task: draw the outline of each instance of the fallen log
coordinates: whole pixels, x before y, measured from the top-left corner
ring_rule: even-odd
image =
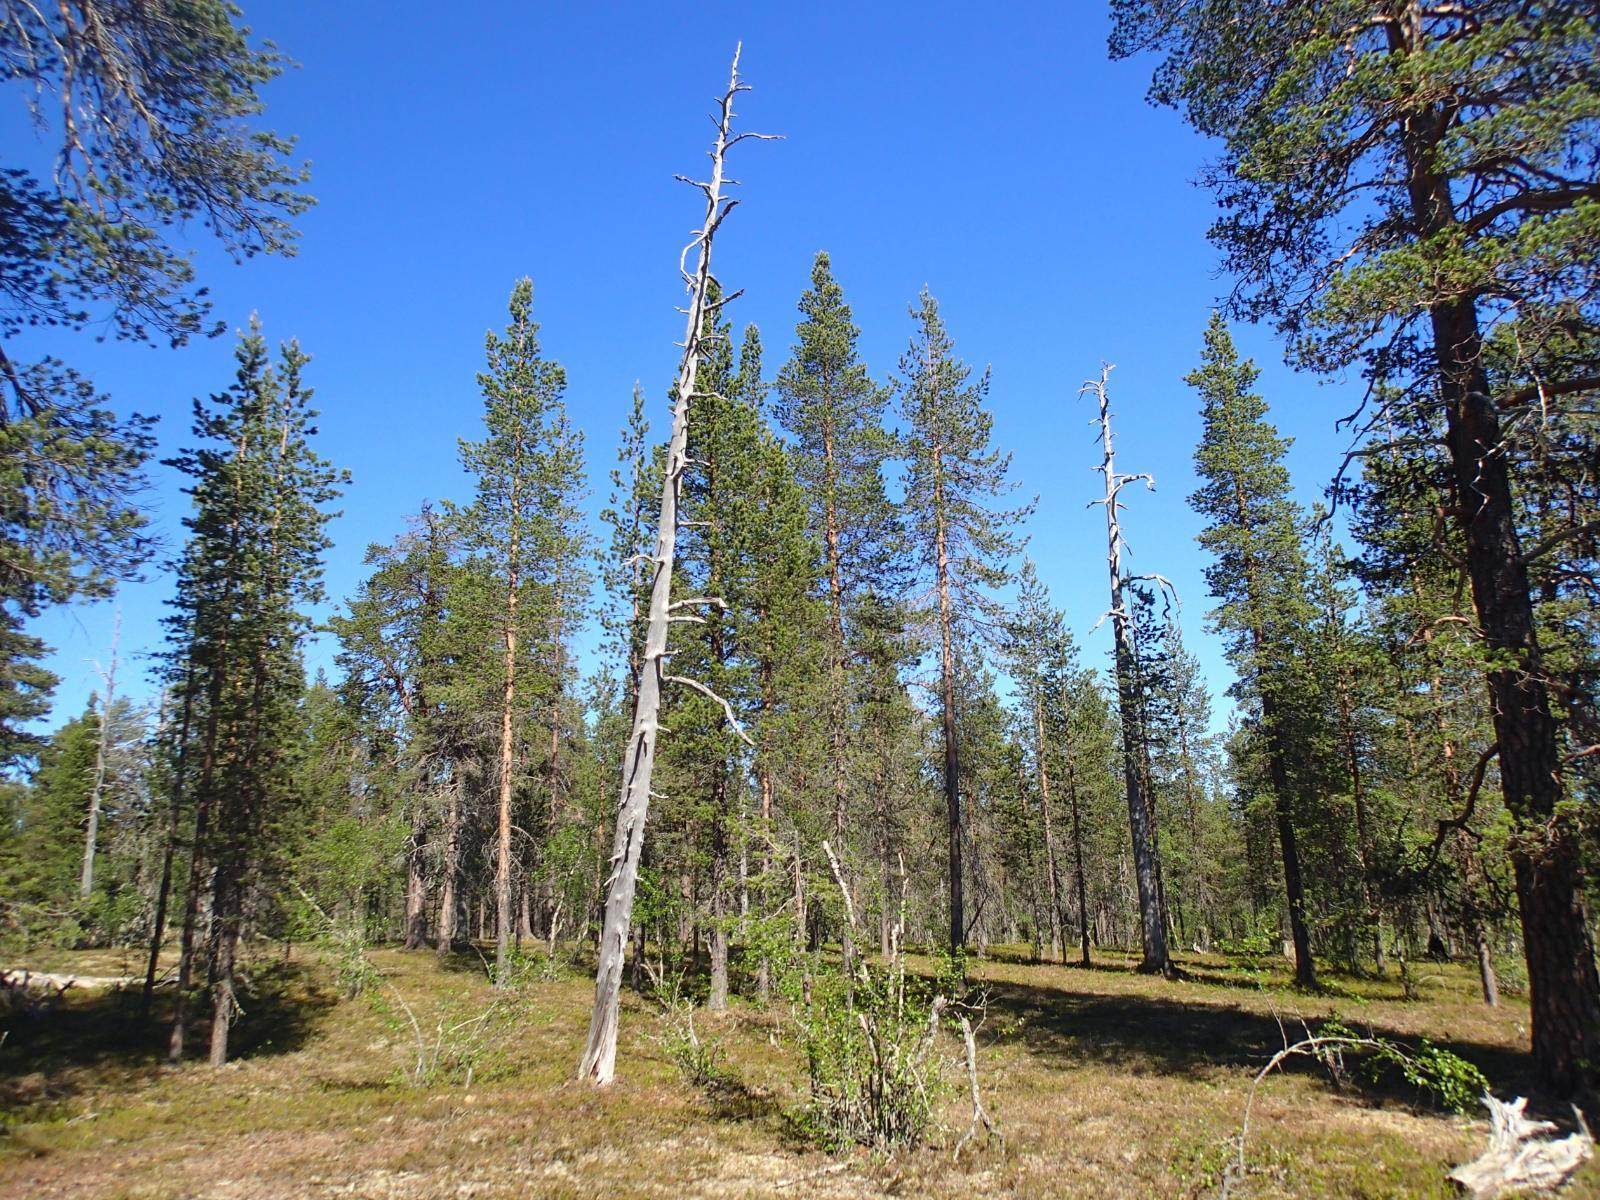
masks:
[[[1492,1200],[1496,1197],[1533,1191],[1548,1191],[1559,1187],[1593,1154],[1594,1140],[1580,1112],[1575,1108],[1578,1130],[1563,1139],[1544,1137],[1558,1128],[1550,1121],[1528,1119],[1524,1114],[1527,1099],[1520,1097],[1505,1103],[1486,1093],[1483,1100],[1490,1113],[1491,1126],[1489,1146],[1480,1157],[1455,1168],[1449,1175],[1473,1200]]]

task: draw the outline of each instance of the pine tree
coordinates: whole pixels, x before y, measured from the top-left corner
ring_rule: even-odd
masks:
[[[250,126],[262,107],[260,89],[282,71],[285,60],[274,48],[252,46],[236,9],[221,0],[132,6],[96,0],[68,5],[21,5],[8,12],[3,44],[10,79],[23,81],[29,122],[56,147],[45,155],[55,168],[45,179],[13,160],[0,180],[0,429],[0,764],[12,767],[36,746],[20,727],[45,712],[54,678],[36,663],[46,650],[23,626],[45,606],[108,595],[118,581],[131,579],[156,548],[139,505],[143,467],[154,448],[147,417],[116,418],[90,380],[55,357],[31,357],[25,346],[40,327],[150,344],[182,345],[193,337],[220,333],[187,245],[192,228],[202,227],[236,257],[293,250],[292,220],[313,202],[298,189],[307,172],[287,159],[292,142]],[[47,92],[60,102],[36,103]]]
[[[136,416],[119,422],[87,383],[53,362],[19,376],[0,353],[5,379],[0,379],[0,767],[15,769],[37,749],[39,740],[24,727],[47,713],[56,677],[37,663],[48,651],[42,640],[26,632],[25,623],[49,606],[110,595],[119,581],[133,578],[154,547],[137,500],[143,485],[142,468],[153,448],[152,420]],[[10,336],[10,325],[0,316],[0,336]],[[59,371],[59,380],[42,377]]]
[[[1171,880],[1172,916],[1178,935],[1207,947],[1220,923],[1221,878],[1216,864],[1229,831],[1219,828],[1205,781],[1215,774],[1213,746],[1209,733],[1210,699],[1199,661],[1185,646],[1176,605],[1167,607],[1148,642],[1155,660],[1147,670],[1146,727],[1152,763],[1152,793],[1167,811],[1160,824],[1165,834],[1161,855],[1164,877]]]
[[[560,401],[566,379],[562,367],[541,357],[537,324],[532,319],[532,282],[525,277],[514,286],[509,304],[510,320],[503,335],[486,335],[487,370],[477,377],[484,396],[485,441],[461,443],[462,464],[476,480],[476,500],[458,514],[466,547],[490,563],[496,580],[489,602],[502,650],[499,678],[495,895],[496,986],[508,986],[514,930],[513,808],[524,760],[518,734],[527,721],[537,687],[548,691],[557,712],[564,664],[559,657],[563,626],[584,583],[574,566],[584,540],[576,518],[576,498],[582,489],[581,439],[570,428]],[[535,684],[532,652],[543,639],[546,661]],[[555,787],[555,753],[548,758],[551,787]],[[559,742],[559,715],[550,726]]]
[[[853,642],[854,611],[868,595],[886,596],[896,591],[899,524],[885,491],[885,465],[894,443],[882,424],[891,392],[872,381],[857,349],[859,333],[825,252],[818,252],[813,265],[810,288],[800,297],[795,346],[777,381],[775,414],[793,438],[795,472],[809,502],[809,530],[822,550],[829,655],[827,729],[832,749],[832,844],[848,865],[847,829],[850,825],[848,671]],[[848,957],[849,928],[842,931]]]
[[[447,523],[427,506],[393,544],[369,546],[364,561],[372,570],[347,604],[347,615],[335,616],[330,623],[340,643],[337,661],[345,676],[345,688],[358,694],[363,709],[389,709],[388,726],[394,730],[402,771],[409,780],[410,834],[405,852],[407,882],[403,942],[407,950],[421,949],[427,938],[428,848],[430,832],[441,831],[449,839],[445,794],[460,783],[455,740],[449,736],[444,701],[455,655],[445,637],[453,548]],[[448,951],[449,935],[441,939]]]
[[[1532,997],[1534,1058],[1547,1085],[1570,1093],[1592,1085],[1600,1055],[1600,980],[1583,899],[1580,841],[1568,797],[1561,728],[1542,658],[1531,564],[1592,532],[1577,513],[1525,546],[1527,511],[1512,482],[1524,430],[1542,430],[1547,415],[1600,388],[1600,311],[1592,246],[1595,224],[1591,116],[1600,92],[1600,33],[1592,4],[1525,4],[1504,0],[1441,9],[1413,0],[1388,0],[1360,13],[1307,0],[1264,7],[1235,1],[1115,0],[1114,55],[1164,52],[1151,97],[1184,108],[1195,129],[1224,143],[1212,179],[1226,212],[1212,232],[1240,280],[1236,309],[1272,319],[1292,340],[1300,364],[1337,376],[1356,368],[1384,387],[1377,422],[1398,409],[1442,410],[1444,421],[1428,453],[1443,462],[1483,639],[1504,801],[1518,832],[1512,849]]]
[[[1068,696],[1074,674],[1078,672],[1077,651],[1063,614],[1051,606],[1050,597],[1031,560],[1025,559],[1021,570],[1016,611],[1008,635],[1010,670],[1018,689],[1019,718],[1027,733],[1040,806],[1039,836],[1045,886],[1045,924],[1051,961],[1062,961],[1065,905],[1061,890],[1061,870],[1057,855],[1057,814],[1054,803],[1073,766],[1062,762],[1062,751],[1071,752],[1070,734],[1065,728],[1068,718]],[[1084,907],[1081,862],[1074,876],[1079,907]],[[1075,780],[1067,785],[1075,790]]]
[[[1220,603],[1211,615],[1214,628],[1222,635],[1239,680],[1230,693],[1254,709],[1259,720],[1281,854],[1298,983],[1306,988],[1316,986],[1299,838],[1315,802],[1303,769],[1310,739],[1318,733],[1313,689],[1306,676],[1303,632],[1312,626],[1313,616],[1307,590],[1308,568],[1284,457],[1289,445],[1268,422],[1266,401],[1250,390],[1259,373],[1252,363],[1239,360],[1224,321],[1215,315],[1206,332],[1201,366],[1186,379],[1202,398],[1204,431],[1194,459],[1202,484],[1189,503],[1209,523],[1198,539],[1214,560],[1206,570],[1207,586]]]
[[[993,416],[983,407],[989,387],[988,371],[973,382],[970,369],[956,358],[934,299],[925,288],[911,312],[919,327],[900,363],[900,414],[906,430],[905,507],[914,555],[924,576],[932,579],[939,641],[943,745],[943,774],[948,834],[950,946],[963,946],[967,933],[963,894],[961,773],[956,710],[956,643],[966,632],[988,634],[999,626],[1001,616],[991,593],[1007,581],[1008,562],[1023,545],[1014,530],[1033,505],[1007,510],[990,507],[988,502],[1008,494],[1016,486],[1005,479],[1011,457],[989,447]]]

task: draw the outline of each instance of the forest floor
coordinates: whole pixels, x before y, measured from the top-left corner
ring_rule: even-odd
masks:
[[[1418,999],[1406,1000],[1398,980],[1329,976],[1324,995],[1291,991],[1285,964],[1184,955],[1182,982],[1135,975],[1122,955],[1103,954],[1094,968],[1035,965],[997,953],[972,968],[991,988],[989,1017],[980,1036],[980,1083],[1005,1142],[951,1151],[966,1120],[961,1087],[952,1087],[937,1144],[887,1157],[860,1151],[835,1157],[809,1146],[794,1115],[804,1098],[804,1068],[777,1012],[745,1005],[695,1018],[701,1035],[720,1040],[734,1081],[708,1094],[685,1083],[663,1049],[660,1007],[625,992],[618,1083],[600,1091],[574,1081],[593,985],[580,968],[547,979],[533,969],[512,991],[494,992],[475,953],[441,965],[433,954],[370,953],[381,979],[360,998],[344,999],[330,969],[311,955],[257,959],[236,1038],[239,1058],[225,1068],[160,1066],[165,1029],[136,1022],[137,995],[72,991],[54,1013],[10,1022],[0,1046],[0,1197],[170,1198],[459,1197],[1181,1197],[1217,1195],[1252,1078],[1273,1053],[1334,1014],[1350,1027],[1415,1044],[1425,1037],[1478,1065],[1502,1097],[1527,1091],[1527,1002],[1511,996],[1495,1011],[1478,1002],[1474,974],[1459,963],[1413,968]],[[1485,1122],[1432,1111],[1415,1096],[1334,1089],[1316,1063],[1299,1062],[1262,1084],[1251,1119],[1247,1173],[1235,1196],[1452,1196],[1446,1172],[1483,1148]],[[140,974],[136,953],[35,954],[26,966],[96,975]],[[1600,1198],[1600,1168],[1591,1163],[1563,1193],[1572,1200]],[[953,1040],[951,1084],[962,1083]]]

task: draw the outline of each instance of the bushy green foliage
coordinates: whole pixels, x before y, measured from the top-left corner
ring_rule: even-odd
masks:
[[[1355,1073],[1370,1086],[1381,1086],[1399,1079],[1438,1106],[1454,1113],[1463,1113],[1476,1106],[1489,1088],[1488,1080],[1475,1065],[1452,1052],[1425,1039],[1415,1048],[1386,1038],[1359,1035],[1334,1016],[1321,1025],[1318,1037],[1351,1039],[1351,1048],[1340,1051],[1334,1071],[1336,1080],[1342,1078],[1348,1057],[1355,1057]]]
[[[941,1023],[949,1012],[966,1003],[969,993],[964,952],[935,955],[932,977],[908,976],[903,953],[896,951],[882,966],[858,960],[852,976],[827,971],[811,977],[794,1010],[799,1040],[806,1058],[810,1092],[799,1123],[819,1144],[837,1150],[860,1144],[886,1151],[921,1143],[933,1123],[935,1106],[949,1086],[936,1045]]]
[[[667,1056],[675,1065],[685,1081],[696,1088],[711,1089],[730,1081],[731,1076],[722,1061],[724,1049],[721,1039],[703,1039],[694,1025],[695,1003],[683,993],[683,978],[681,974],[654,980],[655,997],[662,1006],[662,1030],[658,1040]]]

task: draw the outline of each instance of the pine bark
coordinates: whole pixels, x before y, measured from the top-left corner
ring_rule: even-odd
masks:
[[[1530,581],[1519,538],[1504,435],[1485,369],[1477,303],[1469,297],[1438,300],[1430,307],[1429,318],[1446,420],[1446,442],[1455,481],[1456,518],[1464,537],[1468,573],[1486,650],[1496,664],[1486,680],[1497,741],[1504,800],[1516,826],[1511,855],[1521,912],[1531,1005],[1533,1055],[1541,1080],[1554,1091],[1568,1095],[1593,1086],[1600,1057],[1600,984],[1582,892],[1578,834],[1561,804],[1565,794],[1559,738],[1540,659]],[[1406,126],[1407,187],[1418,240],[1447,237],[1458,222],[1449,180],[1436,171],[1437,149],[1447,135],[1449,115],[1438,108],[1413,113]],[[1416,53],[1424,37],[1420,5],[1410,1],[1385,28],[1394,52]]]

